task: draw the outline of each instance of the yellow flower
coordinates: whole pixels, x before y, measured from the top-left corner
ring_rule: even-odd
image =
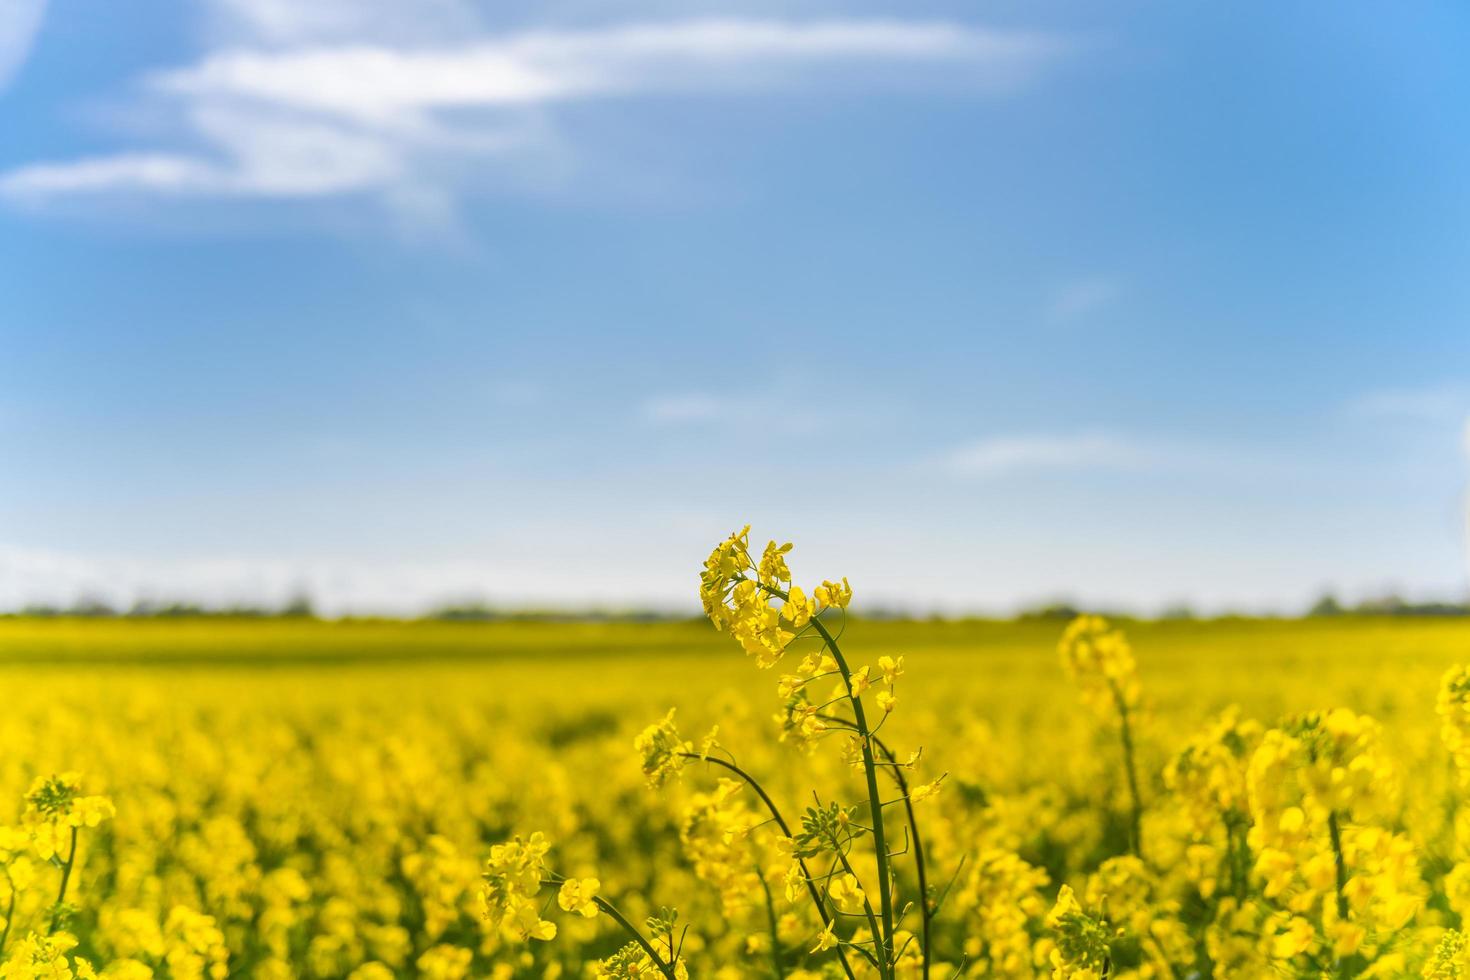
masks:
[[[440,944],[428,949],[416,962],[422,980],[461,980],[468,975],[473,955],[472,950],[445,944]]]
[[[878,657],[878,665],[886,684],[892,686],[898,677],[902,676],[904,672],[904,660],[902,656],[895,658],[886,655]]]
[[[1271,952],[1273,958],[1279,960],[1288,960],[1307,951],[1314,943],[1316,938],[1315,929],[1309,921],[1300,917],[1292,917],[1285,931],[1276,934],[1272,941]]]
[[[518,838],[511,842],[493,845],[484,875],[485,884],[482,894],[484,915],[491,925],[520,940],[531,939],[546,941],[556,937],[556,924],[541,919],[536,896],[547,873],[544,858],[551,844],[541,832],[535,832],[526,841]]]
[[[1122,632],[1111,627],[1101,616],[1080,615],[1068,625],[1059,643],[1058,650],[1063,666],[1079,685],[1084,702],[1096,712],[1103,715],[1125,712],[1137,706],[1139,699],[1136,665],[1130,646]]]
[[[847,580],[844,576],[840,584],[827,580],[813,590],[816,601],[823,607],[840,608],[845,609],[851,601],[852,591]]]
[[[1455,763],[1462,783],[1470,785],[1470,667],[1460,665],[1450,669],[1442,679],[1437,698],[1436,708],[1441,720],[1441,738]]]
[[[799,629],[807,625],[816,611],[815,606],[799,586],[792,585],[788,592],[788,597],[781,609],[781,616],[790,622],[794,628]]]
[[[791,551],[794,546],[789,542],[779,545],[774,541],[770,541],[764,551],[758,569],[758,574],[762,583],[775,587],[791,581],[791,573],[784,556]]]
[[[595,878],[585,878],[583,879],[568,879],[563,882],[558,894],[558,903],[563,910],[577,913],[587,918],[595,918],[599,911],[595,897],[600,888],[600,881]]]
[[[1463,980],[1470,977],[1470,942],[1466,942],[1466,938],[1459,930],[1448,930],[1437,946],[1431,958],[1422,971],[1422,976],[1427,980]]]
[[[948,774],[946,773],[932,781],[911,789],[909,795],[910,801],[916,803],[937,795],[944,780]]]
[[[832,923],[829,923],[819,934],[815,945],[811,948],[810,952],[815,953],[834,948],[839,944]]]
[[[864,897],[864,891],[855,877],[848,873],[840,873],[829,882],[828,893],[830,898],[839,909],[845,912],[854,912],[861,908]]]
[[[695,754],[693,744],[683,739],[674,724],[675,709],[671,709],[660,722],[645,728],[635,739],[634,747],[641,757],[642,770],[650,785],[657,787],[666,782],[670,776],[678,775],[690,760],[688,756]]]
[[[1334,955],[1338,957],[1348,957],[1356,953],[1363,942],[1367,932],[1362,925],[1352,922],[1337,921],[1331,925],[1329,930],[1333,945]]]
[[[800,862],[793,859],[789,865],[783,879],[785,895],[789,902],[794,903],[800,901],[807,891],[807,879],[804,873]]]
[[[73,834],[82,827],[93,828],[115,815],[115,809],[109,797],[81,795],[82,776],[74,771],[36,779],[26,796],[26,806],[22,816],[22,823],[31,836],[36,853],[45,861],[59,855],[64,858],[69,855]]]
[[[1049,956],[1055,980],[1090,980],[1101,977],[1109,958],[1110,932],[1101,920],[1083,910],[1070,886],[1063,884],[1059,891],[1057,901],[1045,920],[1046,928],[1052,932],[1054,945]]]

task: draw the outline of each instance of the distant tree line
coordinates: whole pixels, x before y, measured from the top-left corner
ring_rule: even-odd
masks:
[[[233,604],[226,606],[206,606],[192,601],[140,599],[123,609],[99,598],[85,595],[69,605],[32,604],[21,607],[15,615],[40,618],[67,617],[98,618],[189,618],[206,617],[229,618],[286,618],[307,619],[316,618],[315,607],[310,597],[303,593],[294,596],[278,607],[249,604]]]
[[[500,621],[523,622],[658,622],[680,621],[699,618],[690,613],[643,609],[548,609],[500,607],[483,602],[470,602],[440,606],[430,611],[424,618],[452,622],[495,622]]]
[[[124,609],[87,595],[68,605],[33,604],[0,616],[166,619],[170,618],[317,619],[317,610],[310,596],[302,591],[278,606],[250,604],[208,606],[192,601],[141,599]],[[482,600],[441,605],[424,614],[420,619],[447,622],[674,622],[701,618],[688,613],[648,609],[567,609],[496,606]],[[1376,616],[1470,616],[1470,602],[1412,602],[1391,594],[1346,605],[1329,592],[1316,601],[1304,614],[1311,618],[1347,615]],[[1147,618],[1125,611],[1084,608],[1067,602],[1049,602],[1017,611],[1014,618],[1022,622],[1067,622],[1083,612],[1096,612],[1116,620]],[[942,615],[922,616],[896,608],[879,607],[863,613],[864,620],[944,619]],[[1188,604],[1175,603],[1153,617],[1162,620],[1189,620],[1202,617]],[[1223,618],[1251,618],[1248,614],[1228,613]]]
[[[299,593],[278,606],[255,604],[234,604],[223,606],[208,606],[194,601],[141,599],[126,607],[120,607],[94,596],[84,596],[69,605],[31,604],[4,615],[39,618],[79,617],[85,618],[156,619],[183,618],[257,619],[318,619],[315,605],[309,595]],[[613,621],[640,622],[678,621],[698,618],[694,614],[653,610],[543,609],[494,606],[483,602],[469,602],[438,606],[418,618],[446,622],[609,622]]]
[[[1326,593],[1307,611],[1309,617],[1327,617],[1341,615],[1412,616],[1470,616],[1470,603],[1437,601],[1427,602],[1412,602],[1395,595],[1367,599],[1350,606],[1340,603],[1332,593]]]
[[[1351,605],[1342,603],[1329,592],[1306,610],[1305,616],[1314,618],[1343,615],[1378,616],[1470,616],[1470,602],[1449,602],[1445,601],[1413,602],[1396,595],[1390,595],[1366,599]],[[1051,602],[1020,610],[1015,617],[1020,621],[1047,621],[1066,622],[1084,612],[1096,612],[1109,618],[1123,620],[1139,618],[1136,614],[1079,607],[1065,602]],[[1177,603],[1164,608],[1155,618],[1161,620],[1190,620],[1202,617],[1189,604]],[[1250,613],[1226,613],[1214,618],[1252,618]]]

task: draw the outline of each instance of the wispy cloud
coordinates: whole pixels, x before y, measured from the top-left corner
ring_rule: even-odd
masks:
[[[210,19],[210,33],[215,41],[248,42],[256,46],[275,47],[373,39],[417,45],[474,36],[485,31],[474,0],[314,0],[202,0]]]
[[[1365,393],[1349,403],[1348,409],[1351,414],[1376,419],[1390,419],[1441,424],[1456,424],[1470,414],[1470,385],[1451,382],[1410,388],[1384,389]]]
[[[1158,449],[1130,438],[1104,433],[1084,433],[1071,435],[1030,434],[989,437],[955,447],[940,458],[942,467],[952,473],[973,478],[994,478],[1041,470],[1134,469],[1150,467],[1166,460],[1167,456]]]
[[[731,401],[700,393],[688,393],[651,397],[642,404],[641,413],[645,421],[657,425],[676,425],[722,421],[734,418],[738,412],[738,405]]]
[[[4,89],[28,58],[42,22],[47,4],[46,0],[5,0],[0,6],[0,90]]]
[[[567,103],[653,95],[802,89],[816,83],[858,88],[884,84],[874,65],[905,66],[905,83],[918,65],[943,69],[964,85],[997,91],[1023,82],[1066,50],[1063,42],[1045,35],[995,30],[949,22],[886,20],[794,21],[717,19],[623,25],[595,29],[459,34],[457,40],[387,39],[349,4],[292,4],[282,0],[216,0],[230,20],[247,26],[189,66],[151,73],[136,87],[137,98],[155,115],[173,121],[173,145],[27,166],[0,175],[0,195],[30,204],[65,195],[123,193],[163,196],[305,198],[368,192],[422,203],[429,190],[451,194],[472,161],[506,160],[546,142],[549,110]],[[460,7],[448,1],[428,5],[446,24],[467,19]]]
[[[1113,277],[1097,275],[1075,279],[1062,284],[1053,291],[1046,304],[1045,315],[1052,322],[1068,322],[1082,319],[1112,304],[1121,293],[1121,284]]]
[[[1070,432],[1006,434],[989,436],[957,445],[928,459],[929,468],[963,478],[981,480],[1010,478],[1043,473],[1111,472],[1249,482],[1257,486],[1263,480],[1298,480],[1313,477],[1315,465],[1292,454],[1282,455],[1248,446],[1156,435],[1090,429]]]

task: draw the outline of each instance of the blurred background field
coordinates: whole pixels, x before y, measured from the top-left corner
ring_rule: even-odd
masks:
[[[851,797],[853,774],[827,750],[810,757],[778,739],[776,680],[703,622],[415,622],[213,618],[144,620],[65,618],[1,620],[0,824],[17,820],[22,796],[36,775],[73,769],[117,802],[117,819],[85,837],[74,897],[84,955],[109,963],[138,950],[128,922],[161,921],[178,905],[214,916],[228,944],[229,976],[345,976],[370,963],[402,976],[559,976],[613,951],[621,940],[597,923],[568,919],[557,942],[521,947],[486,929],[479,910],[479,875],[490,844],[518,833],[547,832],[564,873],[600,875],[608,894],[635,917],[674,904],[698,927],[688,953],[696,975],[762,976],[764,958],[746,954],[765,917],[760,907],[727,907],[691,865],[681,826],[719,774],[694,769],[662,792],[645,786],[631,741],[670,707],[691,738],[718,723],[721,743],[793,814],[810,802],[810,790]],[[915,779],[949,773],[948,787],[926,818],[926,845],[937,874],[950,874],[983,847],[1017,853],[1057,883],[1078,880],[1124,849],[1126,804],[1115,734],[1082,710],[1055,652],[1063,621],[900,621],[851,619],[841,642],[857,663],[900,653],[908,664],[884,738],[903,751],[925,748]],[[1462,618],[1338,616],[1295,620],[1230,619],[1129,622],[1146,709],[1136,723],[1149,841],[1162,867],[1177,859],[1163,767],[1181,744],[1231,702],[1268,725],[1284,713],[1342,706],[1377,717],[1406,783],[1403,814],[1431,883],[1454,862],[1449,764],[1440,745],[1433,700],[1440,675],[1470,648],[1470,622]],[[964,876],[935,943],[940,962],[956,962],[985,930],[974,917],[981,885]],[[22,894],[18,923],[44,914],[45,888]],[[470,973],[439,972],[438,958],[470,955]],[[989,960],[980,955],[964,975],[985,975]],[[809,940],[796,924],[791,953]]]
[[[573,693],[583,703],[671,702],[693,709],[724,692],[755,694],[770,682],[703,620],[655,622],[465,622],[296,619],[0,618],[0,669],[60,677],[106,668],[101,676],[175,683],[218,676],[242,683],[294,684],[296,675],[337,676],[355,693],[364,679],[381,678],[399,686],[439,688],[450,678],[452,694],[488,685],[504,692],[504,704],[553,710]],[[1309,707],[1311,695],[1370,711],[1409,710],[1415,677],[1434,679],[1470,647],[1470,619],[1461,617],[1337,616],[1316,618],[1125,621],[1149,692],[1160,706],[1188,711],[1234,701],[1266,712]],[[1052,700],[1059,677],[1054,649],[1064,620],[853,620],[847,626],[846,646],[866,661],[883,654],[908,656],[914,686],[934,685],[923,693],[975,710],[1013,711]],[[173,668],[151,676],[150,667]],[[1433,707],[1431,691],[1421,706]]]
[[[55,617],[0,619],[0,674],[7,675],[12,702],[33,687],[66,699],[115,701],[159,692],[199,699],[201,708],[218,698],[270,714],[282,703],[327,711],[382,703],[449,711],[475,709],[545,734],[562,719],[599,714],[607,727],[638,728],[666,706],[677,706],[683,716],[710,723],[729,700],[775,709],[775,674],[760,671],[704,621],[447,623],[432,621],[196,618],[127,620]],[[1339,705],[1376,715],[1394,730],[1434,731],[1434,686],[1445,669],[1470,650],[1470,620],[1461,617],[1337,616],[1320,618],[1141,621],[1125,624],[1138,656],[1147,701],[1163,721],[1184,726],[1233,702],[1264,721],[1286,713]],[[905,656],[910,667],[900,727],[918,715],[984,720],[1019,734],[1073,708],[1054,652],[1063,621],[854,620],[848,624],[844,646],[864,663],[884,654]]]

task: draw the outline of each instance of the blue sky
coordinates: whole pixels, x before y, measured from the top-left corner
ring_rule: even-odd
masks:
[[[798,542],[798,576],[849,575],[861,600],[921,608],[1002,610],[1051,596],[1152,610],[1181,599],[1209,608],[1296,609],[1322,590],[1460,597],[1466,592],[1466,425],[1470,412],[1470,60],[1470,13],[1462,6],[1269,5],[744,2],[478,3],[473,0],[138,0],[127,5],[10,0],[0,18],[0,606],[92,595],[268,601],[305,586],[330,609],[407,611],[458,596],[520,602],[688,604],[696,566],[712,542],[738,524]]]

